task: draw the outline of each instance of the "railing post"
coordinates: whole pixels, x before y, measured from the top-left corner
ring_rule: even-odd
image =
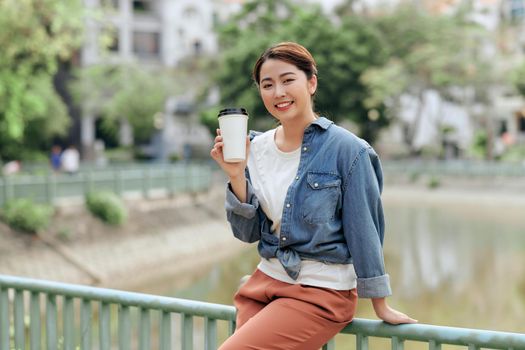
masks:
[[[84,174],[84,195],[88,194],[88,193],[92,192],[93,188],[93,172],[90,170],[85,173]]]
[[[361,334],[357,334],[356,337],[356,350],[368,350],[368,337]]]
[[[30,317],[30,350],[41,350],[41,329],[40,306],[40,292],[31,292]]]
[[[167,171],[167,191],[168,195],[170,198],[174,197],[175,193],[175,189],[174,172],[171,166],[168,166]]]
[[[57,312],[56,297],[50,293],[47,297],[46,306],[46,333],[47,349],[57,349]]]
[[[395,336],[391,338],[391,349],[394,350],[403,350],[404,348],[404,341],[401,339]]]
[[[142,350],[150,350],[150,343],[151,345],[150,336],[150,313],[149,309],[140,308],[140,326],[139,333],[140,331],[139,345],[139,349]]]
[[[123,190],[123,181],[122,172],[120,169],[116,169],[114,172],[114,179],[115,193],[120,196],[122,196]]]
[[[6,200],[6,195],[5,191],[6,187],[4,178],[1,175],[0,178],[0,188],[1,186],[0,193],[1,194],[0,201],[0,206],[2,206],[5,204]]]
[[[73,298],[65,296],[63,300],[64,300],[63,309],[63,322],[64,350],[74,350],[74,334],[75,336],[74,327],[74,309]]]
[[[434,340],[430,340],[429,343],[429,350],[441,350],[441,344],[437,342]]]
[[[118,321],[119,339],[119,350],[131,350],[131,328],[130,311],[130,307],[121,305],[119,307],[119,317]]]
[[[14,320],[15,342],[15,349],[19,349],[24,350],[25,348],[25,324],[24,305],[23,290],[15,289],[14,312]]]
[[[91,324],[92,320],[92,309],[90,300],[82,299],[81,303],[80,318],[80,340],[81,350],[91,350],[92,338]]]
[[[0,349],[9,349],[10,338],[9,329],[10,329],[9,322],[9,306],[8,293],[8,289],[3,287],[0,284]]]
[[[150,181],[149,177],[149,173],[148,168],[144,168],[143,170],[142,185],[143,198],[149,198]]]
[[[110,308],[108,302],[100,302],[99,309],[99,332],[100,350],[110,350],[111,345],[110,322]]]
[[[228,335],[230,336],[234,333],[236,328],[236,324],[235,320],[230,320],[228,323]]]
[[[181,345],[182,349],[193,349],[193,316],[182,313],[181,316]]]
[[[205,350],[215,350],[217,347],[217,320],[206,317],[205,320]]]
[[[170,350],[171,348],[171,314],[170,312],[162,311],[160,314],[160,337],[159,341],[160,345],[160,350]]]
[[[336,340],[332,339],[322,347],[322,350],[335,350],[335,341]]]
[[[55,176],[48,174],[45,178],[45,184],[46,192],[45,190],[46,195],[45,202],[49,204],[53,204],[56,198],[57,188],[57,186]]]
[[[8,176],[4,176],[3,179],[3,184],[4,200],[4,204],[8,202],[10,199],[14,198],[14,185]]]

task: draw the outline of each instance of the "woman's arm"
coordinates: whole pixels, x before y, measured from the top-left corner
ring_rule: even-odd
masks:
[[[391,294],[389,278],[385,271],[383,257],[382,245],[384,236],[384,222],[382,205],[380,197],[382,189],[382,174],[380,162],[372,148],[368,148],[361,151],[348,176],[344,193],[343,223],[346,237],[353,260],[358,279],[358,293],[359,297],[371,298],[372,303],[377,317],[390,324],[413,323],[418,322],[403,313],[391,308],[387,303],[385,297]]]
[[[226,193],[226,203],[225,203],[227,218],[231,226],[234,236],[242,241],[250,243],[260,239],[259,215],[258,216],[259,203],[249,182],[246,178],[245,172],[247,164],[248,156],[244,161],[237,163],[228,163],[223,160],[223,141],[218,128],[214,146],[210,153],[211,156],[217,163],[229,178]],[[246,140],[247,155],[249,156],[250,140],[248,136]]]

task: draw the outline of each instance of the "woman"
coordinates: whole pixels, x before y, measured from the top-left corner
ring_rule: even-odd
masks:
[[[278,127],[263,133],[251,132],[247,139],[248,157],[243,163],[225,163],[222,156],[222,139],[219,131],[210,154],[229,177],[226,199],[227,217],[235,236],[245,242],[257,242],[261,260],[256,270],[233,298],[237,311],[237,330],[219,349],[224,350],[257,349],[318,349],[352,320],[358,297],[371,298],[374,309],[378,317],[391,324],[418,322],[387,305],[385,297],[391,294],[388,276],[385,272],[382,249],[384,224],[381,200],[382,176],[379,160],[373,149],[363,140],[313,112],[313,98],[317,89],[317,71],[315,62],[308,50],[296,43],[286,42],[268,48],[254,65],[253,75],[266,109],[279,123]]]

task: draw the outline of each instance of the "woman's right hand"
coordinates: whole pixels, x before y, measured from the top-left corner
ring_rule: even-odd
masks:
[[[216,129],[217,135],[214,141],[214,146],[210,152],[210,156],[214,159],[230,179],[244,178],[245,174],[245,170],[247,163],[249,153],[250,145],[250,140],[248,135],[246,138],[246,157],[244,161],[235,163],[229,163],[224,161],[223,154],[223,142],[221,134],[220,129]]]

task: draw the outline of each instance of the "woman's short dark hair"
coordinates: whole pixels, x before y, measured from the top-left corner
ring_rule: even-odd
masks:
[[[260,79],[260,72],[262,64],[269,59],[275,59],[284,61],[295,66],[306,74],[307,79],[311,79],[313,75],[317,75],[317,67],[314,58],[308,50],[300,44],[292,42],[282,42],[267,49],[258,59],[253,68],[252,77],[257,85],[259,85]]]

